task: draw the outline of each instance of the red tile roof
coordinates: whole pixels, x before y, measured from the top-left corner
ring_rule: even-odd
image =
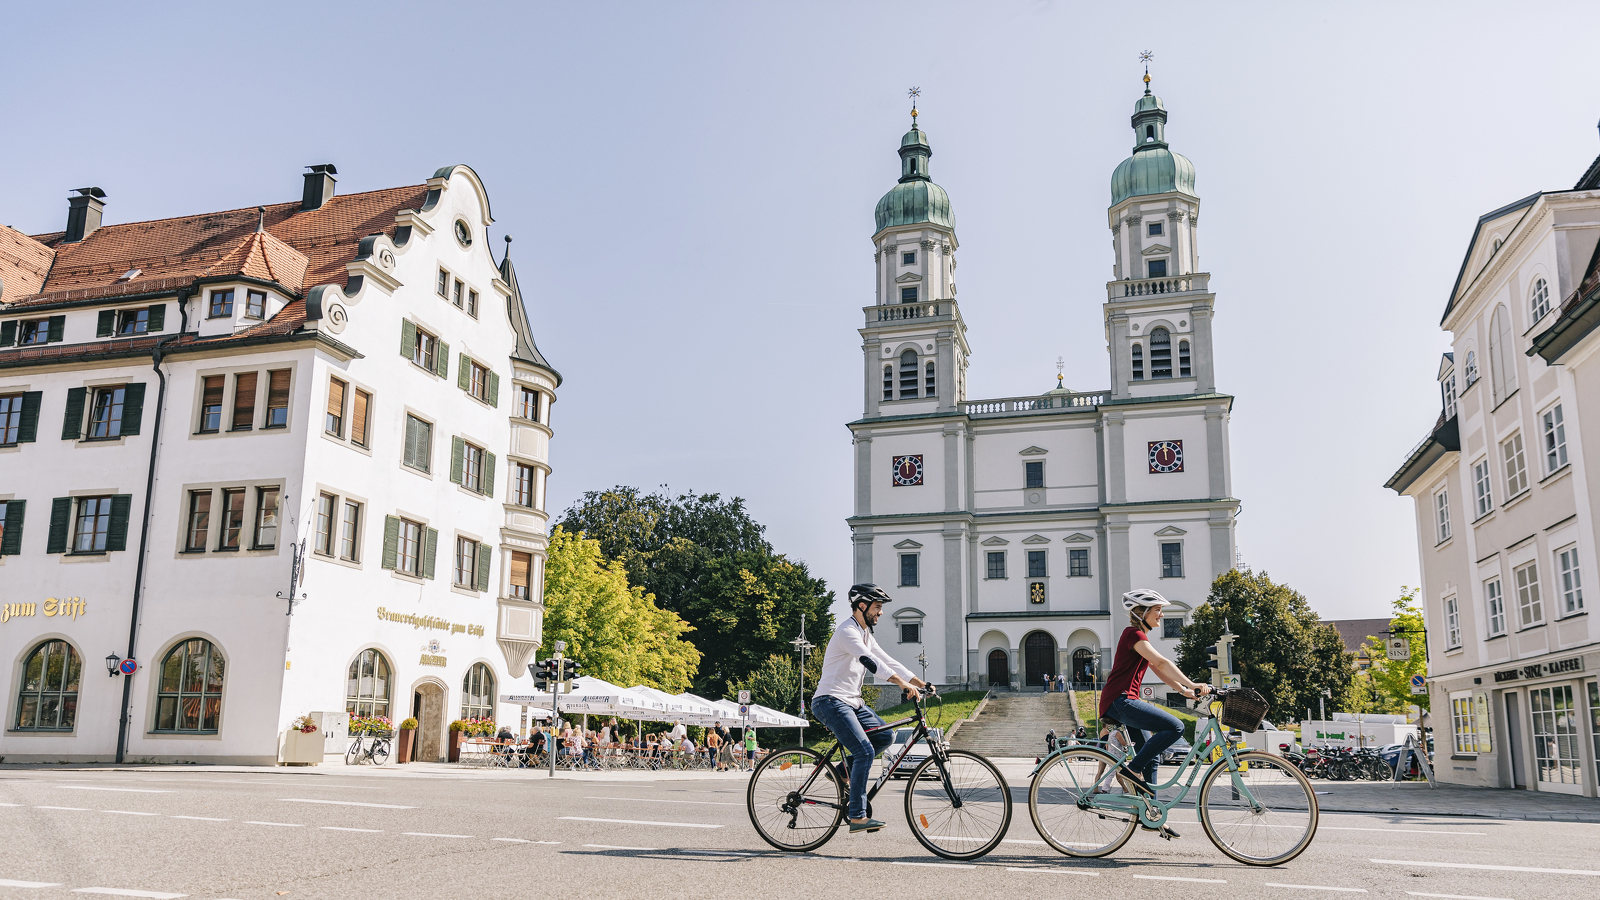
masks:
[[[0,225],[0,303],[4,303],[14,298],[23,297],[36,293],[41,289],[55,255],[52,249],[36,240],[7,226]]]
[[[240,275],[280,284],[291,291],[298,292],[303,289],[303,281],[309,262],[306,256],[267,232],[256,231],[252,233],[219,261],[206,269],[203,275],[207,277],[231,275]]]

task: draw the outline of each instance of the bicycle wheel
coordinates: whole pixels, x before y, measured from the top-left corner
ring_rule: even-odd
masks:
[[[389,740],[385,738],[377,738],[372,745],[371,758],[376,765],[384,765],[390,757],[391,748]]]
[[[358,765],[361,758],[362,742],[358,736],[349,746],[345,754],[345,759],[346,765]]]
[[[1116,851],[1130,839],[1138,825],[1137,814],[1131,810],[1094,808],[1096,787],[1108,789],[1115,783],[1116,760],[1105,752],[1078,747],[1057,755],[1046,762],[1033,777],[1029,792],[1030,815],[1040,836],[1059,853],[1075,857],[1101,857]]]
[[[814,751],[796,746],[773,751],[754,770],[747,789],[747,807],[751,821],[763,840],[779,850],[802,852],[815,849],[831,838],[843,820],[846,800],[843,786],[829,768],[819,769],[823,757]]]
[[[917,840],[933,854],[952,860],[971,860],[982,856],[997,847],[1009,827],[1012,811],[1012,801],[1008,784],[997,768],[984,757],[967,751],[948,750],[943,764],[932,754],[912,771],[905,793],[905,810],[908,823]]]
[[[1312,786],[1294,766],[1278,757],[1261,751],[1249,751],[1233,757],[1241,765],[1231,772],[1226,759],[1213,765],[1201,781],[1196,814],[1210,839],[1223,853],[1244,864],[1260,866],[1278,865],[1294,859],[1313,841],[1320,813]]]

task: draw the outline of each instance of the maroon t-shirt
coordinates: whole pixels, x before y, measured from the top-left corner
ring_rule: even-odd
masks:
[[[1108,676],[1100,698],[1099,714],[1104,718],[1114,700],[1125,697],[1138,700],[1140,686],[1149,667],[1148,660],[1138,652],[1135,646],[1138,642],[1148,640],[1146,633],[1129,626],[1124,629],[1118,641],[1112,669]]]

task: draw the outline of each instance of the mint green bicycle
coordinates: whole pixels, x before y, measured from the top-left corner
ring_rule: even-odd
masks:
[[[1172,839],[1166,827],[1171,810],[1183,802],[1199,777],[1199,792],[1193,807],[1208,837],[1225,855],[1248,865],[1269,866],[1287,863],[1305,850],[1315,836],[1320,814],[1314,790],[1301,770],[1286,759],[1266,752],[1237,749],[1243,732],[1257,730],[1267,706],[1253,690],[1222,691],[1196,707],[1195,741],[1170,780],[1157,786],[1157,797],[1114,791],[1118,769],[1134,755],[1122,723],[1106,720],[1123,732],[1122,752],[1113,753],[1094,745],[1079,744],[1060,748],[1035,767],[1029,791],[1029,811],[1037,831],[1055,850],[1072,857],[1101,857],[1117,851],[1141,827]],[[1162,792],[1177,787],[1167,800],[1158,799]],[[1214,716],[1212,707],[1221,703],[1221,716]]]

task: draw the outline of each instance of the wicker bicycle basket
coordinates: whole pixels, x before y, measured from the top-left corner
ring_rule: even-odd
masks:
[[[1226,726],[1243,732],[1252,733],[1256,731],[1269,710],[1269,704],[1259,693],[1250,688],[1229,691],[1224,697],[1220,720]]]

